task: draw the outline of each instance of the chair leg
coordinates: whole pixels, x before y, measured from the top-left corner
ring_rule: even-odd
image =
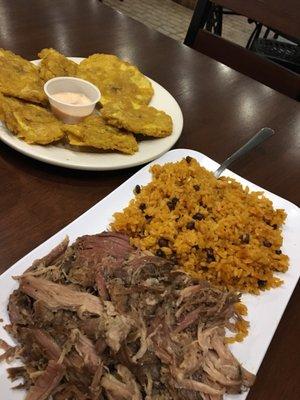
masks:
[[[206,0],[198,0],[188,29],[184,42],[186,45],[191,47],[194,43],[196,37],[199,30],[204,28],[206,22],[211,10],[212,4],[210,1]]]
[[[251,49],[251,47],[253,43],[259,36],[261,32],[263,24],[262,26],[262,24],[255,21],[254,20],[255,26],[255,27],[249,38],[247,43],[246,46],[247,49]]]

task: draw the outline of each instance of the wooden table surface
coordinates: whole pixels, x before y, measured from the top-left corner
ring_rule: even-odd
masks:
[[[69,56],[87,56],[95,52],[113,53],[134,63],[146,74],[164,86],[178,100],[184,115],[184,131],[175,147],[198,150],[220,163],[264,125],[275,129],[276,135],[235,164],[231,169],[245,178],[299,205],[300,201],[300,107],[298,103],[249,78],[154,31],[101,4],[96,0],[13,0],[0,0],[0,47],[9,49],[29,59],[35,59],[39,50],[45,47],[53,47]],[[74,219],[117,187],[135,172],[138,168],[112,172],[88,172],[64,169],[44,164],[26,157],[0,143],[0,273],[12,264]],[[258,374],[256,382],[249,396],[249,400],[292,400],[300,398],[299,374],[300,332],[299,316],[300,291],[298,286],[282,319]]]

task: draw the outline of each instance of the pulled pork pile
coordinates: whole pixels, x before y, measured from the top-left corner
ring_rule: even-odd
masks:
[[[97,235],[80,237],[71,247],[66,239],[45,257],[37,261],[18,279],[20,286],[10,296],[8,310],[11,324],[5,327],[19,344],[13,349],[2,341],[0,345],[6,352],[0,358],[5,359],[16,357],[23,361],[23,367],[9,368],[8,372],[11,379],[23,378],[23,384],[18,386],[28,389],[26,400],[42,400],[46,399],[63,400],[131,400],[221,400],[224,393],[239,393],[252,385],[254,377],[241,366],[228,349],[225,338],[225,327],[232,329],[234,320],[240,317],[235,313],[235,304],[240,301],[237,295],[214,288],[210,284],[193,280],[176,268],[170,261],[133,248],[129,243],[128,237],[122,234],[105,232]]]

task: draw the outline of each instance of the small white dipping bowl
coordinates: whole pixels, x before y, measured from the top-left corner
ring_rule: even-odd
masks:
[[[71,77],[57,77],[47,81],[44,86],[44,90],[48,98],[53,114],[65,123],[72,124],[76,124],[92,113],[96,104],[101,99],[101,93],[97,87],[89,82],[79,78]],[[79,105],[71,104],[56,100],[53,95],[63,92],[71,92],[83,94],[90,99],[90,104]]]

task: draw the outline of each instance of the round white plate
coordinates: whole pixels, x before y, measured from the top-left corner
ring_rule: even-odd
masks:
[[[16,150],[32,158],[51,164],[73,169],[90,170],[113,170],[131,167],[146,163],[160,156],[171,148],[176,142],[181,134],[183,126],[183,116],[180,108],[177,102],[169,92],[156,82],[149,78],[153,86],[154,91],[154,95],[150,103],[151,106],[164,111],[172,117],[173,123],[173,131],[171,135],[165,138],[155,139],[149,139],[139,142],[139,151],[132,155],[127,155],[116,153],[98,153],[78,152],[53,145],[42,146],[38,145],[30,145],[14,136],[0,121],[0,139],[5,143]],[[74,57],[70,57],[70,59],[78,63],[84,58]],[[40,61],[36,60],[32,62],[37,65]]]

